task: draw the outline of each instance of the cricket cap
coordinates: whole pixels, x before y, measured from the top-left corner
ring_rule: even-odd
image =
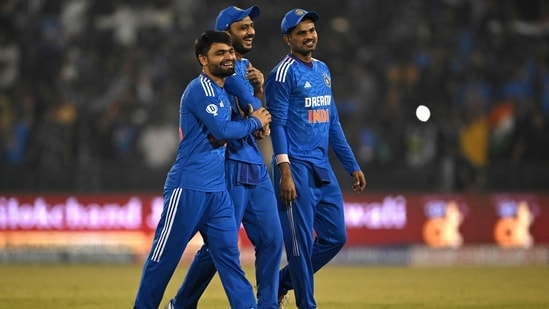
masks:
[[[260,11],[259,7],[254,5],[245,10],[235,6],[231,6],[224,9],[220,12],[216,19],[215,26],[215,30],[222,31],[228,30],[231,24],[241,20],[248,16],[253,20],[260,15]]]
[[[281,30],[282,34],[286,34],[292,29],[298,25],[303,19],[309,19],[315,22],[320,19],[319,13],[312,11],[308,11],[298,8],[294,8],[285,14],[285,15],[281,22]]]

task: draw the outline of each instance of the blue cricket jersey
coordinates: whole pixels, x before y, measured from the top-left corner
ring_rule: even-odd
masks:
[[[210,142],[209,136],[213,136],[217,140],[225,140],[241,138],[260,128],[261,124],[258,118],[252,117],[238,121],[231,121],[231,106],[225,90],[219,86],[206,75],[202,74],[189,83],[182,96],[179,109],[180,117],[179,123],[180,141],[175,162],[168,173],[165,185],[165,189],[178,188],[184,188],[209,192],[217,192],[226,190],[224,161],[225,162],[226,145],[217,145]]]
[[[224,87],[228,94],[233,110],[233,119],[238,120],[243,120],[242,116],[237,111],[237,104],[239,104],[242,110],[248,114],[248,104],[252,104],[254,111],[262,106],[261,100],[254,96],[254,89],[250,82],[246,79],[247,69],[249,63],[248,59],[244,58],[236,61],[234,74],[226,78]],[[263,158],[253,134],[250,134],[241,139],[228,140],[227,159],[254,164],[264,164]],[[235,101],[235,95],[237,98]]]
[[[271,137],[274,155],[286,154],[291,158],[308,162],[316,166],[329,168],[329,145],[333,149],[346,171],[351,173],[360,169],[358,164],[342,130],[331,87],[331,74],[326,64],[314,58],[311,65],[305,64],[290,54],[275,66],[266,79],[265,87],[266,106],[272,116],[271,129]]]

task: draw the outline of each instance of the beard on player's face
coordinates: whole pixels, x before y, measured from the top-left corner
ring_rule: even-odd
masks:
[[[249,47],[244,46],[243,41],[246,40],[253,40],[254,36],[253,34],[252,34],[244,36],[242,39],[240,39],[234,36],[232,37],[233,41],[233,47],[236,53],[243,55],[251,51],[252,47],[250,43]]]
[[[292,40],[290,43],[291,49],[294,54],[298,54],[304,56],[311,56],[317,45],[317,39],[315,38],[311,38],[307,39],[298,41],[296,40],[292,42]]]
[[[291,49],[294,54],[298,54],[304,56],[311,56],[315,48],[307,48],[299,47],[295,47]]]
[[[235,60],[224,60],[217,64],[215,63],[209,63],[208,66],[208,71],[209,71],[211,75],[216,76],[214,77],[224,78],[231,75],[235,73],[234,64],[235,66]]]
[[[312,54],[313,50],[294,49],[293,52],[293,53],[298,54],[305,57],[313,55]]]

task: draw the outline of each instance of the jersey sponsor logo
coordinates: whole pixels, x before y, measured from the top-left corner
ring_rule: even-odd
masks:
[[[327,109],[319,109],[317,110],[309,110],[308,113],[308,122],[311,123],[325,123],[329,121],[329,110]]]
[[[219,115],[218,114],[218,107],[214,104],[209,104],[206,108],[206,112],[215,116]]]
[[[310,83],[308,82],[310,81],[306,81],[305,86],[304,84],[304,88],[311,88],[312,87]]]
[[[305,100],[305,105],[304,105],[306,108],[313,107],[329,106],[331,103],[331,95],[323,95],[325,96],[306,97]]]

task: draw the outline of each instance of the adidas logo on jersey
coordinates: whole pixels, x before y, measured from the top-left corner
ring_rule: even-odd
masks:
[[[311,88],[312,87],[310,83],[307,81],[306,82],[304,86],[304,88]]]

